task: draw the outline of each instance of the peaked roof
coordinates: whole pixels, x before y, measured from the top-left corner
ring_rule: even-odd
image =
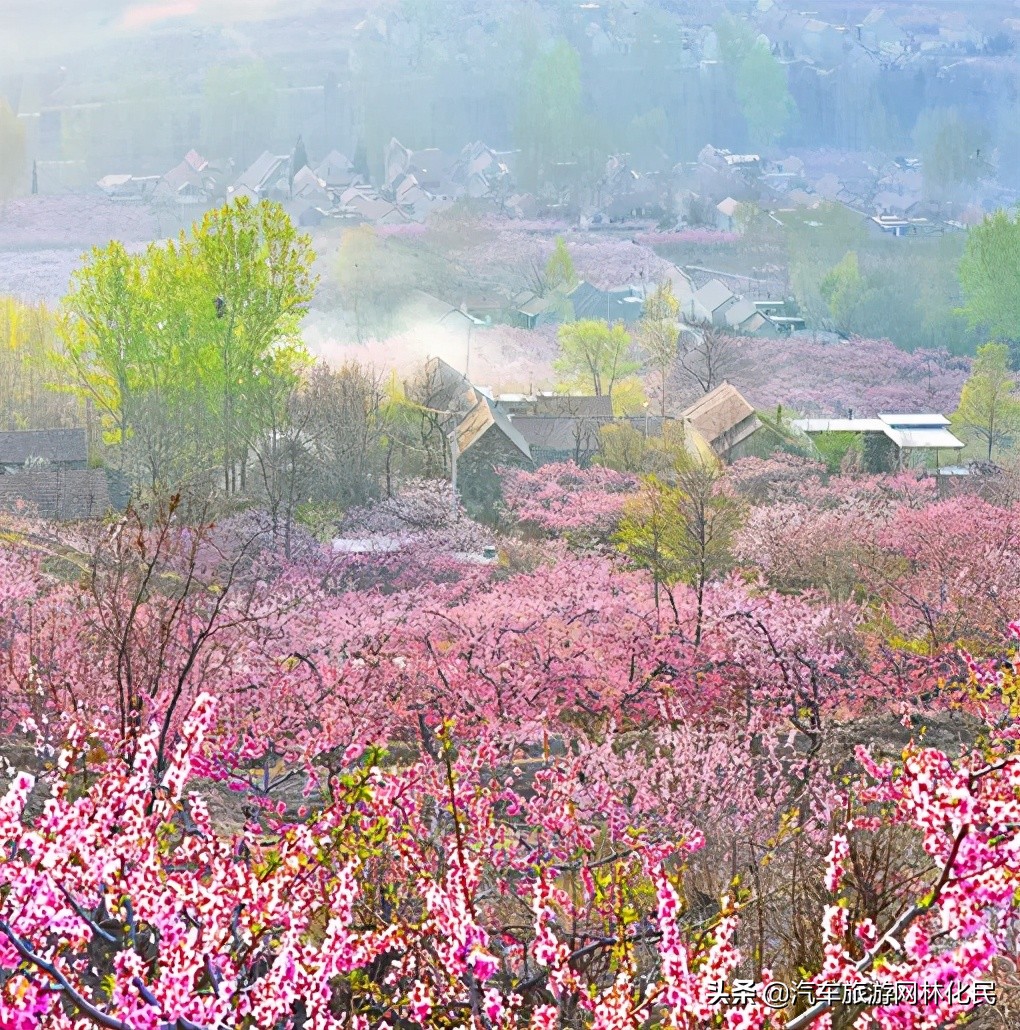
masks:
[[[528,459],[532,460],[529,444],[522,434],[512,425],[509,418],[499,410],[493,400],[479,393],[477,403],[456,428],[459,449],[462,454],[491,430],[501,433],[510,443]]]
[[[623,320],[632,321],[640,318],[643,308],[643,300],[636,296],[631,286],[604,290],[582,280],[567,295],[573,306],[575,319],[581,320],[587,319],[617,321]]]
[[[736,428],[754,415],[754,408],[731,383],[724,382],[680,413],[681,420],[692,427],[714,448],[720,441],[727,450],[756,429],[758,425],[750,425],[735,438],[731,435]]]
[[[189,186],[198,190],[204,189],[205,183],[202,172],[211,173],[209,162],[194,150],[190,150],[185,156],[180,163],[163,175],[162,182],[174,192],[179,193]]]
[[[289,167],[290,155],[274,155],[268,151],[264,151],[236,180],[233,187],[234,192],[243,189],[256,193],[266,188],[274,177],[278,177]]]
[[[694,297],[708,312],[714,312],[731,300],[735,299],[735,294],[719,280],[714,278],[711,279],[695,292]]]
[[[354,168],[352,164],[346,156],[337,150],[332,150],[314,169],[315,174],[330,187],[337,188],[345,187],[355,182],[360,182],[362,177]]]
[[[745,299],[738,299],[724,312],[724,319],[730,327],[738,329],[744,327],[746,323],[758,316],[759,320],[755,327],[760,326],[763,321],[756,307],[752,301]]]
[[[312,198],[329,199],[329,194],[326,188],[326,184],[309,166],[305,165],[295,173],[292,185],[292,193],[294,197],[308,199]]]
[[[426,364],[426,371],[438,388],[438,394],[435,398],[436,406],[458,414],[459,420],[455,427],[459,452],[463,454],[479,441],[490,429],[500,433],[530,461],[531,455],[528,443],[518,430],[513,427],[509,418],[498,407],[496,403],[448,363],[438,358],[431,358]]]
[[[437,395],[433,399],[436,407],[460,413],[468,411],[476,404],[478,399],[477,392],[465,376],[440,358],[430,358],[426,363],[425,370],[430,382],[437,389]]]

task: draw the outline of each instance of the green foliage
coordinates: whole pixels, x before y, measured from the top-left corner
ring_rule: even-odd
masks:
[[[968,439],[981,442],[988,460],[992,460],[994,448],[1010,443],[1020,431],[1020,399],[1016,379],[1009,366],[1009,349],[1005,344],[989,343],[979,348],[968,379],[964,385],[959,406],[953,420],[954,426],[960,428]]]
[[[737,69],[749,55],[756,44],[756,34],[748,21],[726,14],[715,27],[719,48],[719,54],[724,63]]]
[[[547,290],[552,291],[558,290],[569,291],[577,284],[577,278],[572,258],[564,240],[561,236],[557,236],[553,252],[550,256],[545,267],[545,280]]]
[[[652,573],[658,604],[659,589],[664,587],[672,603],[671,587],[679,582],[695,588],[698,600],[696,640],[700,642],[702,598],[707,581],[731,568],[733,539],[743,520],[743,503],[722,488],[723,473],[718,467],[691,460],[678,451],[676,464],[668,479],[654,475],[646,477],[640,495],[628,505],[617,532],[616,543],[631,563]]]
[[[813,321],[817,322],[829,316],[829,307],[821,292],[821,283],[828,272],[850,252],[860,253],[866,241],[866,230],[862,218],[840,204],[824,203],[814,210],[801,209],[783,216],[792,285],[801,307]]]
[[[164,336],[158,332],[150,335],[150,328],[158,325],[157,308],[159,296],[148,280],[147,255],[130,255],[119,241],[112,241],[105,247],[94,247],[83,266],[73,274],[70,293],[65,298],[60,330],[67,352],[54,357],[59,372],[66,375],[74,393],[95,405],[109,431],[110,442],[124,442],[134,418],[133,408],[136,394],[176,382]]]
[[[629,376],[616,383],[612,396],[613,414],[618,417],[646,415],[649,406],[649,402],[641,379],[636,376]]]
[[[812,439],[813,446],[818,455],[825,464],[829,472],[833,474],[838,474],[843,466],[848,454],[855,448],[859,449],[860,435],[853,432],[828,432],[814,435]]]
[[[851,251],[825,275],[819,284],[819,292],[827,304],[837,331],[849,334],[855,323],[855,318],[867,296],[867,286],[860,272],[857,253]]]
[[[786,69],[771,52],[765,42],[757,41],[740,63],[736,76],[736,90],[747,126],[749,140],[755,147],[768,147],[781,136],[795,109],[788,87]]]
[[[924,111],[918,119],[914,135],[921,156],[925,191],[930,198],[941,198],[951,193],[958,187],[974,183],[990,172],[990,165],[981,156],[981,151],[989,146],[988,133],[982,124],[971,116],[965,116],[957,110],[952,108]]]
[[[59,349],[54,314],[43,305],[28,305],[11,298],[0,298],[0,430],[11,430],[48,428],[66,424],[80,424],[82,417],[81,404],[65,392],[68,384],[64,378],[54,382],[51,364]]]
[[[553,365],[568,389],[591,389],[596,396],[612,396],[613,388],[621,380],[637,372],[641,364],[630,357],[632,341],[622,324],[610,326],[603,320],[582,320],[561,326],[558,332],[560,355]]]
[[[716,27],[720,57],[732,74],[736,96],[746,123],[748,138],[752,146],[765,147],[776,141],[781,135],[796,107],[789,92],[786,69],[771,52],[764,40],[758,38],[749,22],[726,15]]]
[[[1004,211],[998,211],[970,230],[959,268],[959,278],[965,300],[962,312],[972,326],[983,328],[995,338],[1016,345],[1020,340],[1020,210],[1012,216]]]
[[[219,457],[229,490],[247,439],[276,414],[285,383],[293,383],[308,360],[298,338],[299,323],[314,289],[310,240],[296,231],[281,205],[267,202],[253,204],[243,197],[210,212],[188,232],[162,246],[153,244],[142,254],[130,254],[117,242],[95,249],[75,275],[63,309],[60,330],[66,349],[57,366],[71,380],[73,393],[94,403],[105,423],[111,443],[125,444],[133,437],[152,433],[157,422],[175,435],[186,431]]]
[[[660,394],[660,415],[665,416],[668,375],[677,355],[677,343],[679,332],[678,318],[680,305],[673,292],[672,283],[667,280],[660,284],[646,301],[638,332],[641,347],[645,354],[647,363],[658,375]]]
[[[26,157],[24,128],[4,97],[0,95],[0,208],[14,196],[24,177]]]
[[[599,432],[599,453],[596,460],[597,464],[622,472],[646,472],[647,468],[645,460],[649,442],[641,431],[628,422],[619,422],[603,424]]]
[[[547,51],[536,53],[527,72],[521,97],[515,134],[517,145],[521,152],[519,164],[521,181],[532,188],[546,182],[560,185],[569,180],[583,175],[596,160],[598,132],[594,123],[582,109],[581,66],[578,52],[566,40],[560,40]]]
[[[958,309],[961,296],[957,270],[966,240],[962,233],[908,239],[868,235],[863,218],[839,205],[823,204],[817,208],[782,215],[792,288],[807,319],[817,326],[832,325],[840,331],[868,338],[888,338],[904,349],[943,347],[953,353],[972,354],[980,340]]]

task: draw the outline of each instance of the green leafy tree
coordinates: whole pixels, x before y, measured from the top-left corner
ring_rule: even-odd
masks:
[[[861,451],[861,435],[853,432],[829,432],[816,435],[812,440],[813,447],[831,474],[838,474],[844,466],[848,454],[854,450]]]
[[[747,127],[749,139],[753,146],[764,147],[771,145],[782,135],[796,107],[789,92],[786,69],[763,42],[757,41],[741,61],[736,73],[736,90]]]
[[[969,439],[981,441],[986,450],[987,460],[992,461],[993,449],[1011,442],[1020,430],[1020,397],[1015,376],[1009,367],[1009,351],[1005,344],[989,343],[979,348],[969,377],[963,387],[959,406],[953,418],[953,426],[961,428]]]
[[[648,448],[648,441],[644,434],[629,422],[606,423],[599,429],[599,453],[596,459],[597,464],[622,472],[648,472],[645,459]]]
[[[723,62],[732,68],[738,68],[748,56],[756,43],[756,34],[748,21],[726,14],[714,28],[718,41],[719,55]]]
[[[182,256],[181,295],[197,332],[192,338],[193,369],[210,396],[216,395],[215,410],[221,421],[225,486],[228,492],[236,488],[237,463],[244,455],[237,453],[236,441],[264,413],[266,396],[278,393],[273,380],[291,377],[292,371],[306,360],[298,331],[317,282],[311,272],[314,256],[309,237],[298,232],[281,204],[266,202],[254,204],[242,196],[230,204],[207,213],[188,239],[182,235],[178,251]]]
[[[959,187],[972,184],[990,172],[990,165],[980,154],[989,147],[988,131],[977,119],[950,108],[922,112],[916,124],[914,135],[921,158],[925,193],[932,199],[941,199],[951,194]]]
[[[628,506],[617,533],[616,544],[633,564],[652,572],[657,608],[661,590],[665,590],[675,617],[677,610],[672,588],[680,582],[694,588],[697,600],[695,643],[700,643],[703,626],[704,599],[706,584],[732,567],[732,540],[743,522],[743,507],[740,501],[725,489],[722,470],[716,465],[699,462],[679,455],[673,474],[668,479],[653,475],[646,478],[640,495]]]
[[[0,96],[0,208],[3,208],[16,192],[24,177],[26,164],[25,137],[24,128],[4,97]]]
[[[612,404],[614,416],[621,417],[647,415],[649,404],[641,379],[636,376],[629,376],[620,380],[615,384],[612,395]]]
[[[518,116],[515,135],[521,154],[519,165],[522,181],[533,188],[545,181],[558,181],[553,165],[570,164],[579,172],[579,162],[585,159],[592,140],[591,126],[582,109],[581,66],[577,51],[566,40],[560,40],[548,51],[538,53],[533,59],[525,79]]]
[[[672,285],[668,280],[660,284],[646,301],[638,330],[638,338],[648,365],[659,377],[660,405],[660,415],[664,417],[666,412],[667,381],[677,355],[677,344],[680,327],[678,323],[680,305],[673,292]]]
[[[131,255],[118,243],[95,249],[74,278],[59,323],[66,350],[60,363],[73,380],[72,391],[94,403],[106,422],[110,441],[124,445],[142,431],[162,449],[171,434],[176,440],[182,423],[218,455],[227,492],[244,486],[245,442],[275,413],[273,399],[281,396],[280,382],[293,381],[308,359],[299,342],[298,329],[314,287],[310,241],[296,230],[281,205],[268,202],[253,204],[243,197],[210,212],[189,231],[163,246],[153,245],[142,255]],[[168,431],[155,440],[151,422],[162,418]]]
[[[601,320],[581,320],[560,326],[558,334],[561,354],[553,364],[567,388],[592,389],[596,396],[612,396],[613,387],[621,380],[637,372],[641,365],[631,357],[632,339],[621,324],[611,325]]]
[[[857,253],[853,251],[846,253],[843,259],[828,272],[819,284],[819,292],[827,304],[836,330],[846,335],[855,329],[857,316],[866,301],[868,291],[867,284],[860,271]]]
[[[1004,211],[998,211],[970,230],[959,268],[959,277],[964,299],[962,312],[972,326],[982,328],[995,338],[1010,343],[1014,353],[1020,341],[1020,210],[1012,216]]]
[[[120,241],[113,241],[105,247],[94,247],[82,267],[73,274],[69,293],[65,296],[59,329],[66,349],[54,357],[62,373],[68,375],[72,392],[94,405],[107,429],[109,443],[125,443],[135,421],[137,400],[148,391],[158,391],[173,374],[172,364],[153,316],[156,301],[148,283],[148,256],[128,253]]]
[[[51,363],[59,348],[54,313],[42,304],[28,304],[9,297],[0,297],[0,429],[9,430],[50,428],[56,426],[81,423],[83,414],[80,402],[66,392],[66,377],[54,382]]]
[[[545,283],[547,291],[570,291],[578,282],[572,258],[563,238],[557,235],[553,252],[547,261],[544,272]]]
[[[832,315],[828,305],[820,290],[821,283],[830,269],[844,259],[849,252],[861,253],[867,244],[866,231],[863,218],[839,204],[823,203],[816,208],[795,210],[782,217],[790,270],[791,285],[805,315],[816,322]]]
[[[795,108],[789,89],[786,69],[772,53],[764,40],[760,39],[747,21],[727,15],[716,27],[720,57],[731,73],[737,99],[747,127],[748,137],[752,145],[764,147],[776,141],[785,129]]]

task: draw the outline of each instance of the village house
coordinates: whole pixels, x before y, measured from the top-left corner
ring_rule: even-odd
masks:
[[[310,167],[306,165],[295,173],[291,186],[291,197],[283,204],[289,215],[301,226],[318,225],[325,219],[333,207],[333,197],[326,185],[324,180],[320,179]]]
[[[180,162],[161,177],[154,192],[154,200],[168,202],[183,207],[191,207],[209,203],[225,191],[225,178],[229,173],[229,167],[214,166],[192,148]]]
[[[689,307],[685,307],[682,311],[684,318],[695,323],[707,323],[719,327],[725,325],[725,313],[736,301],[736,296],[720,280],[712,278],[695,292],[689,302]]]
[[[411,175],[423,189],[436,196],[453,194],[451,175],[456,162],[455,158],[436,148],[429,148],[412,152],[393,137],[385,148],[383,160],[383,186],[390,189],[400,176]]]
[[[326,156],[314,169],[316,177],[323,182],[330,191],[339,191],[360,183],[363,178],[355,171],[351,162],[345,155],[334,149],[329,152]]]
[[[450,170],[450,181],[457,195],[477,199],[489,197],[499,191],[501,184],[509,184],[512,180],[509,164],[513,152],[497,152],[480,141],[466,145]]]
[[[684,409],[678,417],[683,428],[685,444],[691,454],[704,460],[710,456],[726,462],[754,453],[752,439],[764,428],[752,406],[732,384],[725,382]]]
[[[414,175],[410,173],[401,173],[384,192],[385,196],[392,201],[410,221],[423,222],[431,211],[446,205],[447,201],[437,198],[422,187]]]
[[[881,414],[874,418],[818,418],[795,420],[792,427],[810,436],[838,433],[853,434],[860,438],[863,462],[867,471],[874,472],[891,471],[904,468],[919,462],[925,465],[932,457],[938,469],[942,451],[958,452],[966,446],[949,430],[950,420],[943,415],[932,413],[902,414]]]
[[[644,299],[643,290],[634,286],[625,286],[603,290],[582,280],[571,290],[565,296],[572,306],[575,320],[604,320],[611,324],[620,322],[633,323],[639,320],[643,311]]]
[[[514,428],[518,430],[527,442],[535,465],[572,461],[579,465],[588,465],[599,451],[601,443],[601,429],[614,421],[611,397],[600,396],[539,393],[531,396],[498,397],[497,403],[501,410],[506,411]]]
[[[290,181],[291,159],[290,155],[274,155],[265,150],[234,182],[226,191],[229,201],[239,196],[246,196],[255,203],[264,199],[277,200],[289,199],[290,194]]]
[[[557,311],[554,298],[540,296],[530,291],[526,291],[513,298],[514,321],[522,327],[529,329],[534,329],[541,325],[553,323],[557,320]]]
[[[499,467],[532,468],[534,463],[528,443],[496,401],[446,362],[438,358],[430,358],[426,365],[425,378],[430,385],[429,406],[442,413],[442,424],[450,442],[457,469],[457,487],[466,510],[474,516],[492,516],[500,497],[500,481],[495,469]]]
[[[661,181],[657,174],[646,174],[633,167],[628,154],[617,154],[608,158],[603,174],[595,189],[595,211],[591,217],[595,224],[618,222],[660,214],[665,210],[669,189],[668,181]]]
[[[329,207],[332,203],[332,197],[327,187],[325,180],[322,179],[307,165],[295,172],[291,185],[291,196],[293,200],[312,205]]]
[[[108,198],[115,201],[140,203],[151,199],[160,180],[160,176],[151,176],[139,177],[128,174],[111,174],[99,179],[96,184],[99,190]]]
[[[17,512],[42,518],[65,521],[104,517],[112,508],[110,477],[103,468],[88,468],[88,440],[85,428],[0,432],[0,510]],[[117,506],[124,507],[126,497],[118,497]]]
[[[383,198],[373,187],[365,185],[356,185],[344,190],[338,198],[338,216],[350,223],[355,224],[368,223],[380,225],[407,224],[411,219],[393,201]]]
[[[755,302],[737,295],[718,279],[712,278],[697,290],[679,296],[681,314],[684,320],[695,325],[706,324],[740,333],[764,336],[774,336],[784,331],[770,316],[767,310],[762,308]]]
[[[724,231],[733,231],[736,227],[736,215],[740,202],[731,197],[726,197],[716,205],[717,218],[716,219],[716,227]]]

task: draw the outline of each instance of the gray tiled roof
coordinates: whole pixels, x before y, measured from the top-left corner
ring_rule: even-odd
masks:
[[[535,448],[573,454],[576,450],[585,453],[596,450],[599,444],[599,431],[602,425],[611,420],[547,416],[534,416],[524,415],[514,417],[512,421],[515,428],[531,448]]]
[[[33,458],[62,463],[83,462],[87,461],[87,438],[85,428],[0,432],[0,465],[20,465]]]
[[[585,320],[634,321],[640,318],[643,310],[643,303],[629,287],[625,287],[606,291],[601,290],[589,283],[581,281],[567,296],[573,306],[574,316],[577,320]]]
[[[607,396],[556,394],[555,395],[539,394],[535,399],[534,414],[541,416],[556,416],[578,418],[598,418],[613,419],[612,398]]]

